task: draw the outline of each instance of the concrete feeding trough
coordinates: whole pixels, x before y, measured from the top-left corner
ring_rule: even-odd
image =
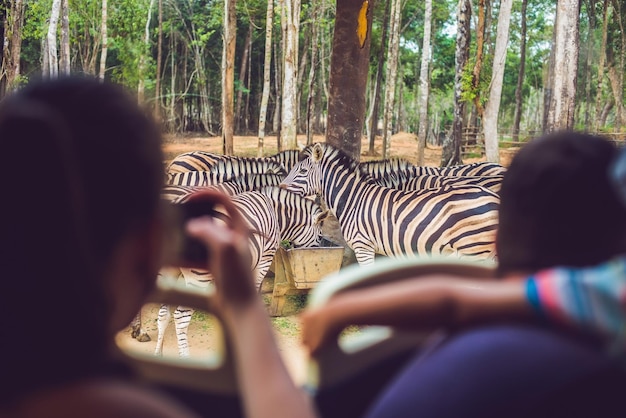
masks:
[[[286,249],[281,245],[275,255],[274,262],[274,269],[275,275],[269,310],[270,316],[282,316],[285,305],[286,295],[305,293],[316,286],[321,279],[330,274],[336,272],[341,268],[344,252],[344,247],[324,238],[319,247],[306,247]]]

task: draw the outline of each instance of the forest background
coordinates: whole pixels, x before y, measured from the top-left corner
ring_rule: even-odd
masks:
[[[565,127],[622,137],[624,105],[623,100],[626,48],[626,0],[470,0],[417,1],[399,0],[132,0],[0,0],[1,44],[0,97],[33,79],[71,73],[85,73],[118,82],[136,92],[138,101],[151,110],[166,132],[174,134],[196,133],[223,138],[222,152],[233,154],[233,135],[258,136],[258,155],[263,155],[265,134],[278,135],[278,149],[296,148],[297,134],[306,134],[307,142],[319,134],[359,158],[363,135],[372,154],[376,138],[383,138],[382,156],[387,156],[393,132],[414,132],[420,140],[416,150],[419,163],[426,141],[445,145],[441,164],[460,163],[464,143],[485,144],[487,160],[498,161],[498,144],[525,140],[541,133]]]

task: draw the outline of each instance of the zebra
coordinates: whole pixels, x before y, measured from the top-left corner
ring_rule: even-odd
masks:
[[[267,173],[286,174],[286,171],[282,164],[278,161],[266,158],[253,158],[230,156],[202,151],[195,151],[177,155],[169,164],[166,169],[166,173],[170,174],[199,171],[211,171],[224,174],[223,180],[240,174],[247,173],[255,174],[260,173]]]
[[[393,159],[377,160],[359,163],[359,166],[374,178],[380,178],[399,173],[410,177],[433,176],[477,177],[488,176],[503,176],[507,169],[498,163],[482,162],[446,167],[415,166],[406,159],[398,158],[391,158]]]
[[[268,186],[278,186],[284,177],[283,174],[266,173],[260,174],[242,174],[229,178],[225,180],[221,180],[222,175],[210,172],[202,171],[198,172],[174,173],[168,175],[168,182],[166,182],[166,187],[212,187],[217,188],[230,195],[234,195],[242,192],[256,190]]]
[[[362,162],[359,163],[359,167],[374,178],[381,178],[401,172],[413,172],[417,168],[412,163],[405,159],[399,158],[390,158],[392,159],[377,160]]]
[[[392,256],[440,254],[453,254],[479,259],[494,258],[499,197],[494,193],[479,186],[449,186],[410,192],[392,189],[376,184],[369,175],[360,169],[357,163],[343,152],[327,144],[318,143],[307,147],[304,152],[309,157],[300,161],[282,182],[281,187],[303,195],[320,194],[338,220],[345,240],[354,251],[360,265],[373,263],[375,253]]]
[[[228,181],[240,176],[259,174],[273,174],[281,176],[286,175],[286,171],[280,163],[273,161],[267,161],[261,162],[257,161],[225,159],[217,161],[211,166],[209,170],[202,170],[182,172],[170,172],[166,173],[165,183],[169,185],[200,186],[208,186],[223,182]]]
[[[250,239],[252,259],[252,267],[255,271],[256,286],[259,288],[264,277],[282,240],[289,240],[294,247],[306,247],[319,246],[322,238],[322,227],[329,211],[323,211],[315,202],[277,187],[265,187],[257,191],[245,192],[233,197],[232,201],[244,217],[253,233]],[[189,357],[189,345],[187,337],[187,331],[194,309],[178,306],[174,313],[174,319],[178,343],[179,357]],[[210,272],[194,269],[180,268],[180,273],[184,278],[186,285],[206,289],[211,281]],[[163,338],[171,315],[168,305],[161,305],[157,322],[158,334],[155,355],[162,355]],[[180,203],[186,198],[179,198]]]
[[[432,167],[422,166],[416,167],[415,171],[417,176],[426,175],[451,176],[467,176],[471,177],[486,176],[502,176],[506,173],[506,168],[500,164],[488,162],[477,162],[473,163],[446,167]]]
[[[403,170],[395,173],[391,173],[386,176],[380,177],[375,179],[375,183],[388,187],[406,191],[412,191],[447,186],[478,186],[486,188],[498,194],[502,185],[503,176],[451,176],[425,175],[413,177],[407,174]]]
[[[264,157],[264,159],[277,162],[281,164],[285,169],[288,173],[295,165],[299,161],[300,155],[300,150],[284,150],[268,157]]]

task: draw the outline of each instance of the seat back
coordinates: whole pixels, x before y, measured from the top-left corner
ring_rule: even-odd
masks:
[[[386,327],[368,327],[349,338],[329,342],[313,357],[309,359],[306,387],[314,396],[319,411],[323,418],[336,417],[360,417],[376,395],[402,366],[427,342],[439,337],[436,332],[408,332]],[[365,266],[352,265],[326,277],[310,294],[307,309],[323,306],[336,294],[350,290],[410,279],[429,274],[450,274],[476,278],[494,278],[495,264],[491,262],[470,262],[457,259],[441,257],[425,258],[379,259],[373,264]]]

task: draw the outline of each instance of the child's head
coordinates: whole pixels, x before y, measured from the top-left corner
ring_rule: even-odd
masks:
[[[500,197],[499,226],[497,234],[497,249],[500,273],[504,274],[516,271],[524,272],[557,266],[586,266],[599,263],[626,250],[626,210],[620,201],[610,180],[609,170],[618,153],[617,149],[610,141],[594,136],[571,132],[559,132],[542,137],[527,144],[516,154],[504,177]]]
[[[29,358],[30,368],[45,379],[48,369],[66,373],[68,355],[81,368],[81,359],[98,358],[105,349],[114,327],[126,320],[139,294],[147,292],[155,280],[159,255],[156,249],[160,231],[158,206],[163,177],[160,135],[155,125],[139,108],[134,99],[117,86],[86,78],[69,78],[33,84],[5,99],[0,105],[0,150],[3,154],[3,208],[0,220],[0,270],[4,283],[0,301],[7,314],[0,316],[1,328],[11,335],[11,343],[2,344],[0,358],[12,364],[3,364],[2,368],[19,388],[22,379],[18,369],[25,364],[23,357]],[[127,296],[123,299],[116,297],[124,292]],[[26,380],[34,377],[22,372]]]

